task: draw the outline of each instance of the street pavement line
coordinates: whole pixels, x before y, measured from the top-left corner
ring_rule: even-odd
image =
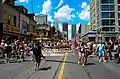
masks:
[[[58,79],[62,79],[65,66],[66,59],[66,55],[63,60],[63,62],[62,66],[60,70],[60,72],[58,76]]]

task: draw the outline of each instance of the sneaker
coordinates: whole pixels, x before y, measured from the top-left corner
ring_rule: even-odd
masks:
[[[80,61],[78,61],[78,64],[80,64]]]
[[[81,65],[84,66],[84,64]]]
[[[108,61],[104,60],[105,63]]]
[[[101,62],[101,60],[98,61]]]

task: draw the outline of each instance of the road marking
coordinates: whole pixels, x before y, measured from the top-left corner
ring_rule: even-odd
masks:
[[[63,62],[60,72],[58,76],[58,79],[62,79],[64,70],[66,58],[66,55],[63,60]]]

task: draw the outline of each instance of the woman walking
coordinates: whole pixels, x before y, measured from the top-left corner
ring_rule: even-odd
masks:
[[[80,42],[78,47],[79,53],[79,57],[80,55],[78,63],[79,65],[81,61],[81,65],[84,66],[85,64],[85,54],[84,43],[82,42],[81,44]]]
[[[41,62],[41,58],[42,56],[45,60],[45,58],[42,54],[42,44],[41,46],[40,42],[36,42],[34,48],[33,49],[33,53],[35,57],[35,66],[36,64],[35,70],[39,70],[39,67]]]

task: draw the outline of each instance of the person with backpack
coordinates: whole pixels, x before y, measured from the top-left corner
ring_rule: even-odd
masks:
[[[103,62],[102,61],[106,62],[105,57],[105,46],[104,42],[101,42],[98,46],[98,52],[99,58],[99,62]]]

